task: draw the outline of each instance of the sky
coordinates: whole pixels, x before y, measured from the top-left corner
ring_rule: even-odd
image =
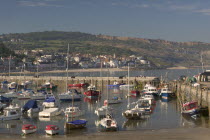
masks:
[[[0,34],[13,33],[22,33],[42,31],[76,31],[94,34],[101,34],[115,36],[121,36],[142,38],[155,39],[162,39],[172,41],[184,42],[189,41],[198,41],[210,43],[210,0],[0,0]]]

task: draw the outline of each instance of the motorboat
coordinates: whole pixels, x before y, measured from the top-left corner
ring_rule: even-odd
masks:
[[[0,102],[0,111],[3,111],[6,106],[7,105]]]
[[[41,104],[45,107],[50,107],[48,108],[53,107],[59,106],[58,105],[58,103],[54,96],[47,96],[43,103]]]
[[[9,109],[11,110],[4,110],[3,116],[2,114],[0,117],[1,122],[2,121],[13,120],[20,119],[20,115],[21,116],[18,112],[18,111],[14,109]]]
[[[59,132],[59,127],[55,125],[47,125],[45,129],[46,134],[53,135],[60,133]]]
[[[84,115],[84,111],[80,110],[79,107],[69,107],[67,108],[66,108],[64,112],[66,117],[76,117]]]
[[[197,119],[200,115],[199,113],[200,109],[198,105],[198,102],[194,101],[189,101],[191,102],[187,102],[182,105],[182,109],[181,113],[184,115],[186,115],[192,117],[193,119]]]
[[[20,111],[21,109],[19,105],[18,104],[12,105],[14,104],[10,104],[9,106],[4,108],[4,110],[15,110]]]
[[[91,99],[96,99],[100,96],[101,92],[95,89],[97,88],[93,85],[90,85],[90,87],[89,85],[87,89],[89,89],[85,92],[84,93],[85,96]]]
[[[154,98],[153,94],[145,94],[137,101],[140,102],[143,100],[148,100],[150,105],[155,104],[156,103]]]
[[[5,97],[1,95],[0,96],[0,102],[3,103],[8,103],[12,102],[12,99],[10,98]]]
[[[46,98],[46,94],[47,94],[45,90],[40,90],[42,91],[39,91],[35,93],[31,96],[31,99],[36,100],[44,100]]]
[[[159,93],[156,87],[152,86],[149,86],[147,90],[144,92],[147,94],[153,94],[155,96],[159,96]]]
[[[146,99],[142,100],[136,104],[135,109],[139,109],[137,110],[144,112],[144,114],[148,114],[152,113],[153,109],[151,104],[150,104],[149,100],[144,100]]]
[[[99,125],[103,130],[108,131],[117,131],[117,127],[118,128],[116,120],[110,115],[112,114],[107,114],[106,117],[99,121]]]
[[[58,97],[60,101],[74,101],[72,100],[76,101],[80,101],[82,97],[82,94],[80,93],[75,89],[71,89],[67,91],[67,92],[59,94]]]
[[[11,91],[3,94],[1,95],[8,98],[17,98],[17,93],[15,91]]]
[[[12,82],[8,84],[8,89],[12,90],[17,88],[17,83],[16,82]]]
[[[34,93],[34,91],[30,89],[25,89],[21,91],[18,91],[17,93],[17,97],[19,100],[30,99],[31,99],[31,97]]]
[[[107,104],[117,104],[122,102],[122,99],[119,97],[114,96],[113,98],[106,100],[104,100],[104,104],[106,105]]]
[[[133,89],[134,87],[134,85],[132,85],[126,84],[128,85],[125,84],[123,85],[121,85],[119,86],[121,90]]]
[[[45,108],[43,111],[39,112],[39,117],[50,117],[59,115],[64,111],[59,108],[55,107],[50,107],[52,108]]]
[[[38,88],[41,89],[53,89],[51,90],[57,89],[57,85],[55,85],[52,83],[48,81],[48,82],[45,83]]]
[[[40,111],[40,106],[39,108],[36,100],[28,100],[28,102],[23,106],[21,110],[22,110],[22,113],[32,114],[37,113]]]
[[[98,108],[95,110],[95,114],[99,117],[102,117],[106,116],[107,112],[109,114],[110,113],[112,113],[110,112],[114,109],[106,105],[102,105],[104,106]]]
[[[129,109],[122,113],[122,115],[126,118],[130,120],[136,120],[141,119],[145,112],[142,110],[137,109],[135,108],[131,108],[133,109]]]
[[[22,130],[23,134],[26,134],[24,135],[34,133],[37,131],[37,127],[35,125],[29,124],[25,124],[22,126]]]
[[[137,90],[131,90],[130,92],[130,96],[135,97],[136,97],[140,95],[140,92]]]
[[[166,86],[163,88],[161,88],[160,96],[162,100],[162,101],[166,101],[166,102],[170,100],[170,98],[171,100],[174,95],[172,91]]]
[[[85,127],[87,123],[87,121],[83,119],[79,119],[81,120],[75,120],[67,122],[66,122],[64,127],[66,127],[64,128],[68,130],[75,129],[80,129]]]

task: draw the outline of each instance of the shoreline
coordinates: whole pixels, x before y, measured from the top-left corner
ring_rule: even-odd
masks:
[[[137,130],[131,131],[127,130],[127,131],[107,132],[101,132],[89,134],[73,135],[69,134],[65,135],[60,135],[50,136],[43,134],[45,135],[34,135],[34,134],[23,136],[16,134],[16,135],[0,134],[2,140],[4,139],[13,140],[13,139],[20,140],[24,138],[27,138],[31,140],[44,139],[55,139],[53,140],[68,139],[72,138],[75,140],[105,140],[109,139],[120,140],[126,140],[130,139],[139,140],[155,140],[153,139],[158,140],[170,139],[181,140],[185,139],[196,140],[200,139],[205,140],[209,140],[210,134],[210,128],[205,128],[198,127],[194,128],[176,128],[168,129],[148,130]]]

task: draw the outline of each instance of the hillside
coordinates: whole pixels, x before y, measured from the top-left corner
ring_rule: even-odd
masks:
[[[118,56],[129,56],[133,54],[146,57],[153,62],[159,66],[187,66],[200,65],[200,57],[201,51],[203,52],[204,64],[209,64],[208,60],[210,51],[210,44],[206,43],[198,42],[173,42],[164,40],[154,39],[135,38],[127,37],[117,37],[102,35],[94,35],[85,33],[77,32],[72,32],[50,31],[44,32],[23,33],[9,34],[5,34],[0,36],[0,40],[4,41],[5,45],[12,49],[41,49],[48,50],[49,53],[57,51],[58,52],[66,52],[66,47],[69,42],[71,53],[89,53],[94,55],[103,54],[109,54],[113,55],[114,53]]]

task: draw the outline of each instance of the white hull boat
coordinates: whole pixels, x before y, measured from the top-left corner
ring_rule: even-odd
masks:
[[[62,112],[63,111],[58,108],[49,108],[44,110],[40,112],[39,113],[39,117],[50,117],[60,115]]]
[[[11,120],[15,120],[20,119],[20,114],[16,111],[18,110],[5,110],[3,115],[1,117],[0,115],[0,120],[4,121]]]

